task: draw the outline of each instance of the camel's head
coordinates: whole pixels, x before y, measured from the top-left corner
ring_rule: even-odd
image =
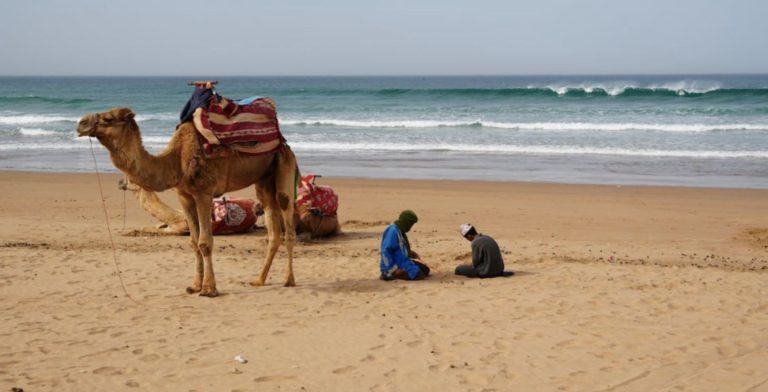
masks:
[[[80,137],[85,136],[101,138],[103,137],[118,136],[117,133],[121,131],[126,125],[130,124],[135,125],[134,117],[135,115],[129,108],[114,108],[108,111],[100,113],[90,113],[83,116],[80,121],[77,128],[77,132]]]

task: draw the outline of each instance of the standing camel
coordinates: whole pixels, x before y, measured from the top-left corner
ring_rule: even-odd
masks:
[[[215,282],[212,257],[213,241],[210,218],[213,198],[228,192],[255,185],[257,196],[265,209],[265,219],[268,235],[268,247],[264,265],[260,276],[250,284],[256,286],[264,285],[274,257],[281,243],[281,237],[284,232],[288,259],[288,264],[285,286],[294,286],[295,282],[292,268],[294,243],[296,237],[293,220],[295,180],[298,168],[294,154],[286,145],[274,153],[259,155],[245,155],[230,149],[211,157],[205,157],[193,122],[180,123],[165,149],[156,156],[149,154],[143,146],[139,128],[134,119],[134,114],[129,108],[114,108],[106,112],[86,114],[79,122],[77,132],[79,136],[96,137],[107,149],[113,164],[127,175],[130,181],[149,191],[162,191],[175,187],[189,227],[190,243],[196,258],[193,284],[186,289],[187,293],[198,293],[202,296],[214,297],[218,295]]]

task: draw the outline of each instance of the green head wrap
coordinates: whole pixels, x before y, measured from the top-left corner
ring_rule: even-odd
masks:
[[[411,210],[405,210],[401,212],[401,213],[398,219],[393,223],[404,233],[408,232],[411,228],[418,220],[417,215]]]

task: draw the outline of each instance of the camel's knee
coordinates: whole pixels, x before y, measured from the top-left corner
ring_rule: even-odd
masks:
[[[297,238],[297,236],[295,232],[295,230],[290,230],[285,232],[284,235],[284,241],[287,245],[291,245],[295,243]]]
[[[212,244],[209,243],[205,241],[200,241],[196,246],[200,253],[205,257],[207,257],[211,255],[212,249]]]
[[[278,192],[277,196],[277,200],[281,210],[287,210],[290,205],[290,197],[286,194],[282,192]]]

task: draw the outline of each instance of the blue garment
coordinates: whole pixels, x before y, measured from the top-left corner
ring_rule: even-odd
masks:
[[[385,230],[382,237],[381,248],[380,269],[383,276],[387,277],[391,277],[394,272],[398,267],[405,271],[410,279],[415,279],[421,270],[408,256],[407,248],[403,236],[398,228],[395,224],[391,224]]]
[[[264,97],[258,96],[254,96],[252,97],[246,98],[238,100],[235,103],[242,106],[251,104],[252,103],[256,100],[263,98]]]
[[[180,114],[180,122],[191,121],[194,113],[196,109],[201,107],[207,109],[209,104],[209,101],[217,95],[213,90],[200,87],[195,87],[195,90],[182,110]]]

